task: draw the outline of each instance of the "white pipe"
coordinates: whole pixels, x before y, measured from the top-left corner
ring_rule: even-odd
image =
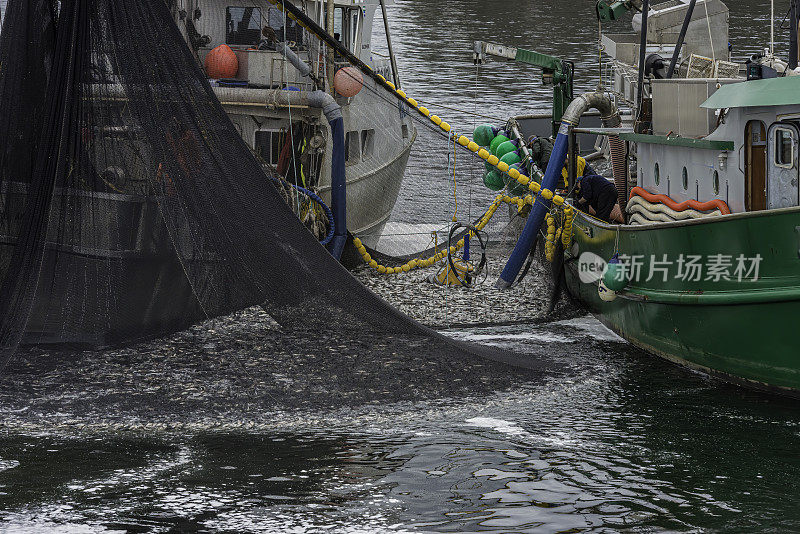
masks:
[[[774,8],[775,8],[774,4],[774,0],[771,0],[771,26],[770,49],[770,55],[774,57],[774,46],[775,40],[774,33],[775,19]]]

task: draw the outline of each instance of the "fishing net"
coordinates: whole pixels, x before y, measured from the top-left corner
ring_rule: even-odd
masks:
[[[268,4],[230,2],[217,34],[208,30],[198,9],[188,12],[175,2],[96,0],[10,0],[0,41],[0,344],[3,365],[21,344],[96,348],[121,345],[183,329],[202,320],[259,305],[289,333],[333,332],[345,339],[411,337],[425,342],[391,344],[387,351],[410,350],[436,356],[482,357],[535,368],[541,366],[506,353],[454,343],[424,328],[369,292],[319,243],[330,235],[331,176],[333,135],[320,110],[301,99],[315,85],[325,85],[330,53],[335,64],[352,65],[354,59],[327,45],[305,25],[277,21],[262,28],[275,15]],[[344,114],[349,229],[373,244],[392,211],[407,166],[422,165],[434,179],[459,179],[459,164],[480,177],[484,163],[462,155],[453,138],[425,124],[377,80],[361,72],[362,89],[350,99],[338,95]],[[218,40],[233,40],[246,50],[238,65],[249,67],[248,79],[209,79],[207,55]],[[279,46],[291,38],[291,50],[311,66],[312,77],[301,77]],[[473,205],[460,206],[470,220],[481,215],[492,195],[482,192]],[[443,211],[438,196],[426,224],[446,224],[456,209]],[[339,35],[359,35],[350,25],[359,23],[342,15]],[[271,56],[259,66],[254,60],[258,53]],[[256,91],[255,96],[242,97],[242,91]]]

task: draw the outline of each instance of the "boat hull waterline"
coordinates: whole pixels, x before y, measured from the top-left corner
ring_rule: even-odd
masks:
[[[702,220],[641,226],[613,226],[579,212],[574,225],[574,243],[566,255],[566,278],[568,290],[610,329],[637,347],[677,363],[750,386],[800,396],[800,338],[792,335],[800,309],[800,207],[717,217]],[[633,265],[633,256],[645,257],[640,273],[610,303],[600,298],[597,281],[586,283],[587,253],[607,260],[618,252]],[[687,257],[702,256],[706,268],[697,281],[694,271],[688,281],[677,276],[687,274]],[[727,265],[728,280],[718,277]],[[624,269],[626,276],[635,270],[629,266]],[[650,260],[659,261],[657,269]],[[717,267],[708,264],[709,257]]]

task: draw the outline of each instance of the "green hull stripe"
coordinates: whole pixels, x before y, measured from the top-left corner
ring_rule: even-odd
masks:
[[[781,288],[774,288],[724,292],[686,293],[654,290],[636,289],[629,290],[619,295],[624,298],[631,295],[657,303],[684,305],[720,305],[753,304],[776,302],[784,302],[800,300],[800,287],[785,287]]]
[[[730,151],[734,151],[734,142],[730,141],[713,140],[678,137],[672,137],[632,133],[623,133],[618,136],[626,141],[642,143],[686,147],[698,149]]]

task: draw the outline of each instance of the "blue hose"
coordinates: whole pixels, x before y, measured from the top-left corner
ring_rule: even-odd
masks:
[[[332,137],[331,184],[331,208],[335,215],[336,229],[334,237],[327,247],[331,254],[338,260],[341,256],[347,241],[347,226],[346,217],[347,213],[346,200],[346,177],[345,154],[345,139],[343,118],[339,116],[329,121]]]
[[[330,228],[325,238],[319,243],[324,246],[329,244],[334,237],[335,229],[335,221],[332,210],[330,209],[318,195],[309,190],[291,183],[285,182],[286,183],[298,191],[308,196],[313,201],[319,204],[325,212],[330,223]],[[274,177],[270,176],[272,180],[280,184],[285,183]]]
[[[507,289],[513,285],[526,258],[529,254],[534,244],[543,222],[551,206],[551,200],[545,200],[540,193],[533,205],[532,209],[522,233],[509,259],[496,284],[497,289]],[[553,148],[541,186],[542,190],[546,189],[555,192],[558,181],[562,179],[562,169],[565,163],[568,149],[569,132],[571,125],[568,121],[562,121],[560,129]]]

